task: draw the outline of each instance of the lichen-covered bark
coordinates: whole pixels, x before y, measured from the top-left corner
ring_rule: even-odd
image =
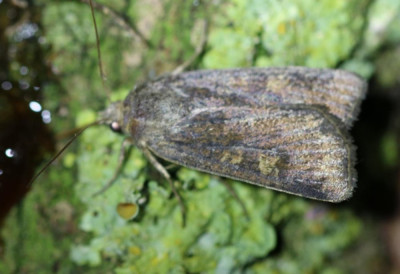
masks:
[[[226,180],[184,168],[174,167],[170,170],[187,207],[187,225],[182,229],[180,209],[169,187],[154,169],[146,162],[138,149],[132,147],[124,169],[113,187],[100,196],[92,197],[114,174],[123,137],[112,132],[106,126],[88,129],[72,148],[38,181],[17,217],[17,211],[9,219],[2,233],[6,248],[4,260],[0,262],[0,272],[7,273],[16,268],[12,250],[24,254],[21,268],[29,272],[100,272],[113,271],[119,273],[213,272],[224,273],[239,272],[245,269],[252,273],[265,273],[265,269],[272,271],[290,273],[331,271],[342,272],[354,270],[353,265],[359,266],[362,272],[384,265],[383,252],[364,251],[357,243],[363,241],[375,246],[374,237],[367,237],[368,233],[376,234],[370,223],[359,216],[349,204],[338,206],[308,200],[237,182],[229,181],[238,194],[250,215],[248,220],[239,204],[220,181]],[[304,65],[314,67],[337,67],[349,69],[366,77],[370,76],[376,65],[369,59],[385,41],[385,36],[376,35],[376,26],[397,30],[391,37],[397,37],[398,24],[390,24],[398,7],[396,0],[382,17],[382,10],[369,5],[369,1],[240,1],[183,1],[140,0],[134,1],[100,2],[129,17],[151,43],[151,49],[117,23],[113,17],[97,10],[104,64],[113,100],[122,100],[136,84],[172,70],[191,56],[199,39],[199,22],[206,17],[210,23],[208,46],[205,52],[193,67],[210,69],[238,67]],[[96,113],[107,105],[106,96],[99,77],[94,35],[89,7],[79,2],[47,1],[42,0],[44,12],[43,23],[45,29],[44,40],[49,52],[48,60],[60,77],[60,84],[69,94],[60,94],[57,85],[46,86],[43,105],[53,112],[53,126],[58,132],[69,129],[65,125],[81,125],[95,119]],[[127,202],[139,204],[139,214],[130,222],[118,216],[118,204]],[[278,172],[271,167],[276,158],[264,159],[263,171],[267,173]],[[386,24],[369,25],[378,21]]]

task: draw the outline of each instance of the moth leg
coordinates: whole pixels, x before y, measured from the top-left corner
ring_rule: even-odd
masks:
[[[239,204],[243,211],[247,219],[250,220],[249,214],[243,202],[237,194],[237,193],[234,189],[226,180],[222,180],[222,182],[226,188],[227,188],[230,193]]]
[[[118,160],[118,163],[117,168],[114,173],[112,178],[108,181],[106,185],[104,186],[98,191],[93,194],[93,197],[103,193],[111,187],[116,181],[124,166],[126,157],[127,148],[131,146],[133,144],[133,140],[130,138],[125,138],[122,143]]]
[[[165,167],[166,170],[169,170],[174,168],[178,165],[171,163],[173,164],[170,164],[166,166]]]
[[[185,206],[184,205],[183,200],[179,193],[176,189],[171,179],[171,176],[162,164],[160,164],[151,152],[147,147],[145,143],[141,143],[140,147],[146,157],[150,162],[157,170],[168,182],[174,194],[178,200],[181,209],[183,224],[183,226],[185,226],[186,214]]]
[[[193,64],[196,60],[204,51],[207,43],[208,31],[208,21],[204,20],[203,24],[203,28],[200,40],[197,47],[196,46],[195,52],[188,60],[176,68],[172,71],[171,75],[176,75],[181,73],[186,70],[189,66]]]

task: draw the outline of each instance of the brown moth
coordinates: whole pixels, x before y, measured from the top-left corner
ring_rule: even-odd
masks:
[[[129,135],[137,145],[164,176],[169,176],[153,155],[173,163],[209,173],[308,198],[332,202],[340,202],[350,197],[356,184],[355,157],[355,150],[348,132],[359,111],[361,102],[366,92],[366,82],[354,74],[342,70],[320,69],[300,67],[283,67],[281,68],[246,68],[240,69],[195,71],[163,77],[151,82],[145,83],[131,91],[124,101],[115,102],[105,111],[100,114],[103,122],[119,126],[124,134]]]

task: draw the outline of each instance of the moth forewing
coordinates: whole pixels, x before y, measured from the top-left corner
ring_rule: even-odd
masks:
[[[175,89],[184,88],[196,88],[198,94],[193,94],[198,97],[205,97],[205,89],[209,92],[210,97],[207,101],[222,97],[227,97],[227,99],[222,98],[223,101],[238,98],[239,102],[245,102],[252,105],[264,107],[270,105],[293,104],[320,105],[326,106],[331,114],[337,116],[349,129],[358,113],[361,102],[365,96],[366,90],[366,84],[364,80],[355,74],[341,70],[308,68],[304,67],[279,67],[277,68],[253,68],[218,70],[213,70],[195,71],[182,74],[167,84]]]
[[[350,161],[353,151],[341,124],[330,114],[317,107],[301,105],[284,105],[257,109],[244,107],[227,107],[205,110],[191,117],[184,119],[174,126],[166,135],[153,138],[148,144],[156,155],[175,163],[210,173],[293,194],[315,199],[336,202],[342,201],[351,195],[355,181],[355,173]]]
[[[358,77],[353,74],[341,71],[295,67],[287,68],[267,68],[197,71],[162,78],[142,85],[129,94],[123,103],[123,130],[131,135],[137,144],[145,144],[155,155],[180,165],[309,198],[334,202],[339,202],[351,196],[356,180],[356,174],[354,168],[354,151],[351,139],[346,131],[351,125],[361,101],[365,94],[365,83]]]

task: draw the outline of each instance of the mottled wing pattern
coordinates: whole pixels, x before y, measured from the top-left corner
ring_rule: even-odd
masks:
[[[188,117],[182,119],[159,136],[154,136],[148,141],[148,146],[154,154],[169,161],[206,172],[243,181],[257,185],[310,198],[334,202],[338,202],[350,197],[355,184],[356,176],[351,163],[353,150],[343,125],[337,118],[327,112],[324,107],[301,105],[283,105],[255,109],[246,107],[220,107],[197,109]]]
[[[209,70],[190,72],[179,75],[175,83],[176,85],[187,89],[187,87],[197,87],[191,91],[200,93],[198,94],[193,94],[193,98],[201,98],[206,91],[210,92],[203,100],[207,101],[207,98],[213,98],[214,102],[208,103],[211,105],[215,102],[215,98],[219,97],[223,100],[230,100],[226,103],[231,103],[231,98],[262,107],[271,105],[294,104],[321,105],[326,106],[330,113],[337,117],[349,128],[359,112],[359,108],[362,100],[365,96],[366,90],[366,84],[363,79],[352,73],[340,70],[308,68],[302,67],[283,67],[281,68],[254,68],[219,70]]]

